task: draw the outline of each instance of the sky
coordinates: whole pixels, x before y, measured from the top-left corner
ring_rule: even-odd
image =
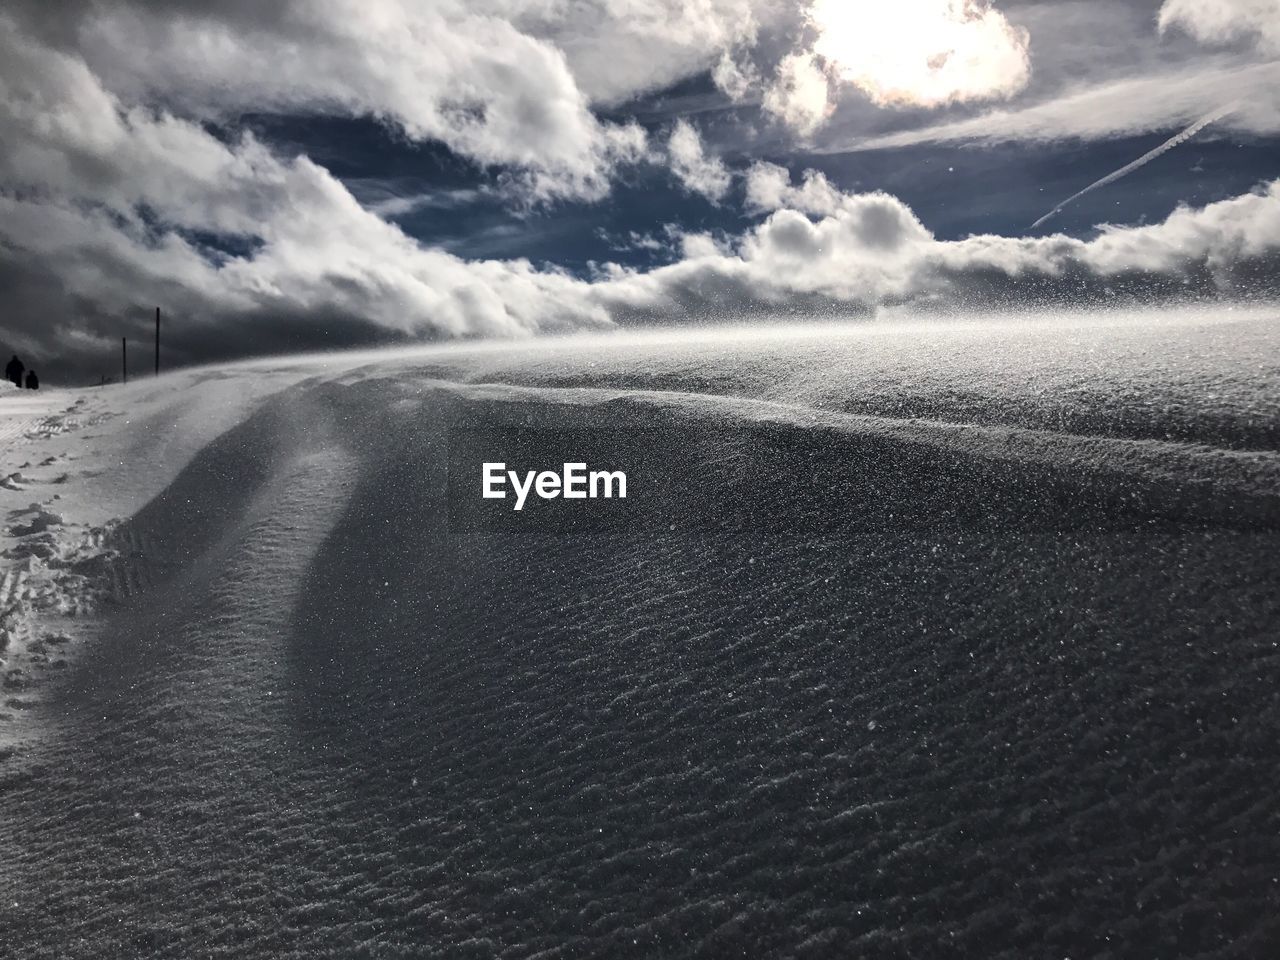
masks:
[[[1280,0],[427,0],[62,0],[7,0],[0,12],[0,350],[17,353],[49,383],[82,384],[117,375],[122,335],[147,348],[156,305],[164,311],[166,365],[281,352],[461,338],[518,337],[629,326],[871,317],[886,309],[922,313],[1044,309],[1138,301],[1276,299],[1280,256]],[[1030,226],[1062,201],[1212,115],[1205,128],[1116,181],[1087,193],[1039,226]]]

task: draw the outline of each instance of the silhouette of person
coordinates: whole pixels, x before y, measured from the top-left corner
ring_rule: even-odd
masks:
[[[25,367],[15,353],[5,368],[5,374],[8,379],[21,389],[22,386],[22,377]]]
[[[39,390],[39,380],[34,370],[30,370],[26,376],[26,388],[32,390]]]

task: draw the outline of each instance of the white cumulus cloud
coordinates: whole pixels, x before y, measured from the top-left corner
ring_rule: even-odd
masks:
[[[765,110],[802,135],[812,134],[830,115],[830,91],[827,77],[812,53],[796,53],[784,57],[780,62],[773,82],[766,91],[762,105]]]
[[[441,142],[456,154],[505,171],[535,198],[598,198],[607,192],[615,168],[646,157],[645,135],[636,124],[600,120],[595,110],[714,68],[730,50],[748,50],[755,41],[760,13],[771,15],[765,0],[656,0],[642,5],[618,0],[589,4],[540,0],[285,0],[262,4],[233,0],[175,0],[164,4],[140,0],[63,0],[53,8],[41,0],[9,0],[6,13],[38,41],[80,57],[104,89],[127,104],[155,106],[187,118],[221,120],[252,112],[374,117],[396,127],[413,140]],[[727,86],[749,83],[749,75],[720,71]]]
[[[680,118],[674,126],[668,140],[668,153],[671,169],[685,190],[703,196],[716,203],[722,200],[731,186],[732,176],[720,158],[707,155],[699,133],[687,120]]]
[[[1134,291],[1145,296],[1186,292],[1242,294],[1257,293],[1252,281],[1274,275],[1280,263],[1280,179],[1246,195],[1196,209],[1181,207],[1161,223],[1138,227],[1106,226],[1089,241],[1060,235],[1038,238],[981,235],[954,241],[938,241],[902,201],[885,193],[840,193],[819,173],[808,173],[798,188],[783,180],[782,168],[758,166],[748,174],[748,188],[759,203],[778,203],[781,207],[734,242],[646,273],[621,271],[593,289],[592,296],[618,318],[739,317],[753,312],[782,313],[874,310],[877,306],[902,303],[963,308],[998,303],[1052,302],[1062,307]]]
[[[821,172],[806,170],[799,186],[792,186],[789,171],[784,167],[768,162],[756,162],[746,172],[746,204],[749,211],[757,213],[768,212],[784,208],[820,215],[831,215],[843,207],[849,196],[836,189]]]

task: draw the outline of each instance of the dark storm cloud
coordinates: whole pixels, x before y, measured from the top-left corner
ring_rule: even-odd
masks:
[[[383,345],[423,339],[363,317],[321,304],[305,314],[289,303],[267,304],[241,311],[226,311],[192,298],[180,284],[138,283],[134,298],[122,297],[107,309],[96,299],[68,291],[55,263],[0,258],[0,289],[5,293],[0,308],[6,322],[0,328],[0,352],[16,353],[50,385],[87,385],[121,377],[121,338],[129,339],[132,373],[151,371],[155,306],[163,302],[163,361],[166,368],[254,355]],[[99,269],[114,269],[114,262],[100,261]]]

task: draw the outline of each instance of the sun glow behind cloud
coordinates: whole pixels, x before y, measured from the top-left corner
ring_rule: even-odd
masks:
[[[855,85],[881,106],[936,106],[948,103],[1009,97],[1023,88],[1030,77],[1029,39],[1026,31],[1013,25],[986,0],[851,0],[815,0],[808,16],[818,35],[812,51],[824,60],[835,77]]]

